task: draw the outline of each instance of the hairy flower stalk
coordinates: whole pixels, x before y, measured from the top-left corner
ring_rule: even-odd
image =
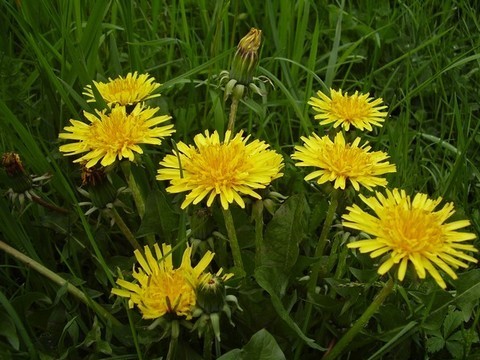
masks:
[[[332,89],[330,97],[320,91],[316,92],[318,97],[311,97],[308,104],[312,105],[314,111],[316,112],[315,119],[320,120],[320,125],[333,124],[334,129],[341,125],[347,132],[352,126],[361,130],[372,130],[372,125],[381,126],[385,119],[388,113],[383,110],[388,107],[380,104],[384,101],[380,98],[376,99],[369,97],[369,94],[362,94],[357,91],[352,95],[342,94],[342,90],[337,91]]]
[[[441,288],[446,288],[446,284],[438,269],[442,270],[452,278],[457,279],[454,269],[469,267],[466,262],[476,263],[479,261],[465,252],[479,252],[473,245],[465,243],[476,238],[475,234],[455,231],[470,225],[469,220],[460,220],[448,223],[445,221],[455,213],[453,203],[446,203],[442,208],[435,210],[442,201],[441,196],[435,200],[429,199],[426,194],[417,193],[413,199],[403,190],[386,190],[386,196],[379,192],[373,197],[360,196],[363,202],[373,211],[375,215],[369,214],[356,205],[347,208],[348,214],[343,215],[344,226],[372,235],[372,239],[356,241],[346,245],[350,248],[357,248],[363,253],[370,253],[372,259],[386,254],[385,260],[378,269],[378,273],[382,275],[389,271],[394,265],[399,264],[397,276],[400,281],[404,279],[408,264],[411,263],[419,278],[423,280],[428,272]]]

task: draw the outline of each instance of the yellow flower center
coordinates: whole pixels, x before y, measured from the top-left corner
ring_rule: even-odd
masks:
[[[430,212],[423,209],[412,208],[408,208],[407,205],[403,206],[397,205],[396,207],[384,209],[379,226],[385,234],[383,237],[391,243],[392,248],[402,251],[409,254],[430,252],[434,253],[441,249],[444,243],[444,235],[441,227],[441,223],[435,213]]]
[[[166,313],[175,313],[178,315],[184,315],[188,316],[196,302],[196,297],[194,289],[187,280],[183,271],[178,269],[154,274],[150,277],[148,286],[144,288],[144,292],[142,295],[142,303],[140,307],[145,317],[150,318],[161,316]]]
[[[220,144],[210,145],[199,149],[199,152],[193,155],[185,166],[191,173],[195,174],[197,182],[205,187],[219,189],[223,187],[239,184],[242,179],[248,176],[248,169],[253,167],[245,153],[245,147],[241,142],[233,141],[227,144]]]
[[[109,116],[102,116],[102,120],[93,123],[90,132],[88,142],[91,148],[95,149],[102,148],[106,151],[110,150],[114,151],[126,148],[132,145],[140,142],[146,130],[141,125],[145,121],[140,121],[139,117],[131,114],[127,116],[124,111],[117,111],[113,110]]]
[[[344,96],[340,95],[338,96],[334,96],[331,102],[331,113],[339,119],[343,119],[351,123],[357,121],[361,120],[371,115],[371,111],[372,105],[357,96]]]
[[[326,146],[324,150],[320,155],[320,160],[326,164],[326,169],[338,176],[353,177],[372,174],[372,168],[374,165],[371,154],[367,152],[363,149],[358,147],[353,147],[349,144],[345,145],[336,143],[329,146]]]

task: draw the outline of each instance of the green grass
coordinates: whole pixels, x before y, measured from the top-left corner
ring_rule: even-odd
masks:
[[[387,151],[398,171],[388,176],[389,187],[399,187],[412,194],[420,191],[455,203],[455,219],[471,219],[469,231],[480,235],[480,127],[478,91],[480,84],[480,23],[474,2],[465,1],[292,1],[284,0],[248,1],[145,1],[0,0],[0,151],[19,153],[27,170],[35,174],[51,173],[53,179],[38,192],[46,202],[69,210],[68,216],[29,202],[22,208],[11,204],[6,197],[0,197],[0,239],[65,278],[124,324],[118,328],[59,286],[0,250],[0,358],[86,358],[151,359],[167,355],[169,341],[159,329],[146,330],[151,321],[141,320],[137,310],[127,311],[125,304],[109,294],[121,269],[127,277],[133,262],[131,247],[117,226],[111,227],[108,219],[84,215],[86,208],[77,205],[86,199],[76,190],[81,183],[79,169],[58,151],[58,135],[71,119],[81,119],[83,110],[94,111],[82,95],[82,89],[94,80],[105,80],[134,71],[151,73],[161,85],[161,97],[150,101],[172,117],[176,130],[173,141],[191,143],[194,136],[205,130],[225,132],[230,102],[224,102],[217,75],[230,66],[238,40],[254,26],[262,30],[263,42],[257,75],[269,76],[274,86],[265,97],[254,95],[240,102],[236,126],[269,144],[286,158],[285,176],[274,182],[274,190],[295,200],[290,203],[300,214],[287,213],[284,218],[264,212],[265,238],[275,242],[273,235],[289,219],[301,225],[299,243],[284,251],[298,251],[288,274],[279,270],[253,272],[255,227],[250,206],[232,209],[248,273],[244,283],[234,281],[227,293],[236,295],[243,311],[233,311],[233,328],[223,314],[221,354],[243,347],[244,358],[268,359],[261,351],[290,359],[317,359],[346,331],[370,303],[387,278],[376,275],[373,259],[345,249],[349,234],[341,230],[338,215],[327,244],[331,256],[322,260],[321,294],[307,300],[306,283],[300,279],[308,273],[328,205],[325,187],[312,187],[302,180],[307,172],[294,166],[289,157],[301,136],[328,131],[319,126],[307,101],[319,90],[339,89],[352,93],[356,90],[384,99],[390,115],[384,126],[368,133],[354,132],[370,141],[375,150]],[[422,282],[410,275],[394,292],[346,350],[344,359],[452,359],[474,359],[480,356],[479,325],[480,272],[459,270],[460,280],[448,282],[450,291],[441,290],[431,279]],[[168,241],[183,247],[191,215],[179,212],[179,198],[165,192],[166,183],[154,180],[158,163],[173,145],[167,140],[159,147],[146,147],[141,167],[133,167],[133,173],[148,204],[149,221],[139,219],[131,195],[121,198],[131,211],[118,210],[141,244]],[[177,358],[200,359],[206,355],[202,338],[182,328]],[[218,207],[212,210],[210,241],[200,241],[199,249],[212,247],[222,259],[222,237],[228,236]],[[352,191],[340,206],[339,212],[356,200]],[[127,186],[121,171],[114,175],[115,185]],[[233,352],[222,359],[239,358]],[[314,302],[309,315],[307,303]]]

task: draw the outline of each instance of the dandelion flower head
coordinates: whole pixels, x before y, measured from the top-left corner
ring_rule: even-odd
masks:
[[[67,155],[85,154],[73,162],[86,162],[85,166],[89,168],[100,162],[102,166],[107,166],[113,163],[117,158],[121,160],[125,158],[134,161],[134,152],[142,154],[143,150],[138,144],[145,144],[160,145],[163,138],[169,136],[175,132],[172,125],[156,126],[172,119],[169,115],[155,116],[159,108],[144,108],[142,104],[139,104],[128,114],[125,106],[117,106],[107,113],[105,109],[101,112],[97,111],[97,115],[86,112],[83,113],[89,123],[71,119],[71,125],[64,128],[65,132],[59,134],[59,138],[75,141],[74,142],[60,146],[59,150]]]
[[[188,247],[184,252],[180,268],[174,268],[172,261],[171,246],[163,243],[161,248],[155,243],[153,254],[148,246],[144,248],[144,256],[139,250],[135,250],[134,254],[140,266],[138,270],[133,269],[133,278],[137,281],[131,282],[118,278],[117,283],[121,288],[112,289],[113,294],[129,299],[129,308],[137,306],[145,319],[155,319],[163,316],[168,313],[186,317],[188,321],[192,316],[192,312],[196,304],[196,289],[203,280],[205,270],[213,259],[214,254],[208,251],[194,268],[191,264],[191,256],[192,248]]]
[[[248,195],[258,199],[262,197],[254,190],[265,188],[273,180],[282,176],[283,160],[282,156],[272,150],[268,150],[268,145],[262,141],[255,140],[247,144],[249,136],[243,137],[242,131],[234,136],[228,130],[222,143],[216,130],[211,136],[207,130],[204,134],[197,134],[194,139],[195,146],[189,146],[181,142],[177,144],[178,152],[167,156],[159,164],[163,167],[158,170],[157,180],[170,180],[170,185],[166,190],[171,193],[189,192],[186,197],[181,207],[186,208],[190,203],[197,204],[207,196],[207,206],[211,206],[215,197],[219,196],[222,207],[227,210],[229,205],[234,202],[243,208],[246,204],[240,195]]]
[[[441,208],[435,211],[443,198],[433,200],[428,198],[426,194],[419,193],[412,199],[402,190],[386,191],[386,196],[379,192],[373,197],[367,198],[360,194],[361,199],[376,215],[372,215],[364,211],[357,205],[347,208],[348,214],[343,215],[343,225],[372,235],[373,239],[356,241],[346,245],[350,248],[357,248],[363,253],[369,253],[373,259],[385,254],[391,254],[380,266],[378,270],[378,274],[384,274],[398,263],[398,280],[403,281],[408,263],[412,263],[414,268],[420,279],[425,279],[427,271],[442,288],[446,288],[446,284],[438,270],[442,270],[452,278],[457,279],[454,269],[469,267],[466,262],[476,263],[477,260],[464,252],[477,252],[477,248],[465,241],[475,239],[475,234],[455,231],[470,225],[469,220],[460,220],[447,223],[445,221],[455,213],[453,203],[448,203]]]
[[[96,88],[102,97],[108,105],[116,104],[121,105],[132,105],[142,101],[160,96],[160,94],[151,94],[161,85],[155,82],[155,79],[147,74],[138,75],[138,72],[132,73],[128,73],[125,77],[119,76],[118,78],[114,79],[109,78],[109,81],[105,83],[93,81]],[[91,85],[87,85],[83,94],[88,97],[89,97],[88,102],[95,102],[95,96]]]
[[[319,168],[307,175],[304,180],[308,181],[317,178],[317,183],[322,184],[328,182],[334,182],[334,188],[345,189],[347,180],[351,183],[355,190],[359,190],[361,185],[370,190],[376,186],[386,186],[387,180],[380,176],[387,173],[391,173],[397,171],[395,165],[388,162],[388,155],[382,151],[370,152],[371,148],[366,141],[364,145],[360,146],[360,138],[358,137],[350,144],[346,143],[342,133],[338,132],[333,141],[327,136],[320,137],[314,133],[313,136],[305,137],[300,137],[305,144],[302,146],[295,146],[295,151],[291,158],[300,161],[296,163],[296,166],[312,167]]]
[[[342,94],[342,90],[337,91],[332,89],[330,97],[320,91],[317,92],[318,97],[311,97],[308,104],[313,106],[313,110],[318,113],[314,117],[319,120],[321,125],[333,123],[334,129],[341,125],[347,132],[352,126],[362,131],[365,129],[371,131],[372,125],[381,126],[388,112],[382,111],[388,107],[380,104],[384,101],[380,98],[376,99],[369,97],[369,94],[362,94],[357,91],[352,95]]]

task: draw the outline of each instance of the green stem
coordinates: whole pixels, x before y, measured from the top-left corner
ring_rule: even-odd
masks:
[[[340,192],[334,188],[331,195],[331,199],[327,213],[319,239],[317,245],[314,256],[317,260],[312,267],[312,269],[307,287],[308,294],[314,294],[322,262],[321,262],[324,251],[326,245],[327,237],[331,229],[331,227],[338,204],[338,199]],[[304,322],[301,330],[305,333],[307,332],[312,314],[313,306],[312,300],[308,299],[306,303],[305,310]],[[304,344],[299,342],[296,350],[294,360],[300,360],[301,354]]]
[[[235,267],[237,267],[244,275],[245,273],[243,263],[241,255],[241,252],[236,234],[233,218],[230,209],[223,209],[223,213],[225,224],[227,231],[234,262]]]
[[[224,235],[217,231],[214,231],[212,234],[216,240],[215,243],[215,255],[217,259],[219,266],[224,268],[228,268],[228,266],[226,244],[228,240]]]
[[[140,245],[133,234],[125,223],[122,218],[119,214],[115,207],[111,208],[111,212],[115,221],[115,222],[121,231],[123,233],[134,249],[137,249],[141,251],[142,249]]]
[[[393,278],[390,278],[386,284],[376,296],[373,301],[370,305],[355,323],[342,337],[336,344],[331,351],[326,354],[323,358],[325,360],[332,360],[338,357],[352,341],[354,338],[365,326],[369,320],[375,313],[389,294],[392,292],[393,288],[394,282]]]
[[[177,320],[173,320],[171,323],[171,334],[168,352],[166,358],[166,360],[175,360],[176,358],[176,352],[178,343],[178,339],[180,330],[179,324]]]
[[[13,248],[4,242],[0,240],[0,248],[15,258],[54,282],[62,287],[66,287],[67,291],[108,321],[113,325],[118,326],[123,325],[99,304],[87,296],[80,289],[69,283],[67,281],[57,274],[31,258]]]
[[[264,251],[263,236],[263,203],[261,200],[257,200],[254,205],[252,211],[255,223],[255,247],[256,245],[255,254],[255,268],[261,266]]]
[[[233,134],[235,124],[237,109],[238,111],[239,100],[236,96],[232,96],[231,109],[230,107],[229,120],[227,130],[230,130]]]
[[[130,161],[121,161],[121,167],[123,171],[129,187],[132,193],[135,204],[140,218],[143,218],[145,211],[145,203],[141,192],[136,182],[131,170],[131,166]]]
[[[321,268],[321,258],[323,255],[327,240],[327,237],[331,229],[335,214],[338,204],[339,191],[335,189],[331,195],[331,199],[330,203],[324,223],[317,245],[316,250],[314,256],[317,260],[313,265],[308,286],[308,293],[314,294],[317,283],[319,272]]]
[[[207,327],[206,332],[205,330],[203,349],[203,360],[211,360],[212,356],[212,352],[213,332],[210,327]]]
[[[131,165],[130,161],[122,161],[121,166],[123,171],[129,187],[132,193],[133,198],[139,215],[141,219],[143,219],[145,212],[146,207],[144,198],[140,189],[131,170]],[[155,242],[155,236],[152,234],[147,234],[146,239],[148,244],[152,249]]]
[[[53,211],[64,214],[68,214],[69,212],[70,211],[66,209],[49,203],[44,200],[41,198],[35,195],[32,195],[32,201],[35,202],[40,205]]]

